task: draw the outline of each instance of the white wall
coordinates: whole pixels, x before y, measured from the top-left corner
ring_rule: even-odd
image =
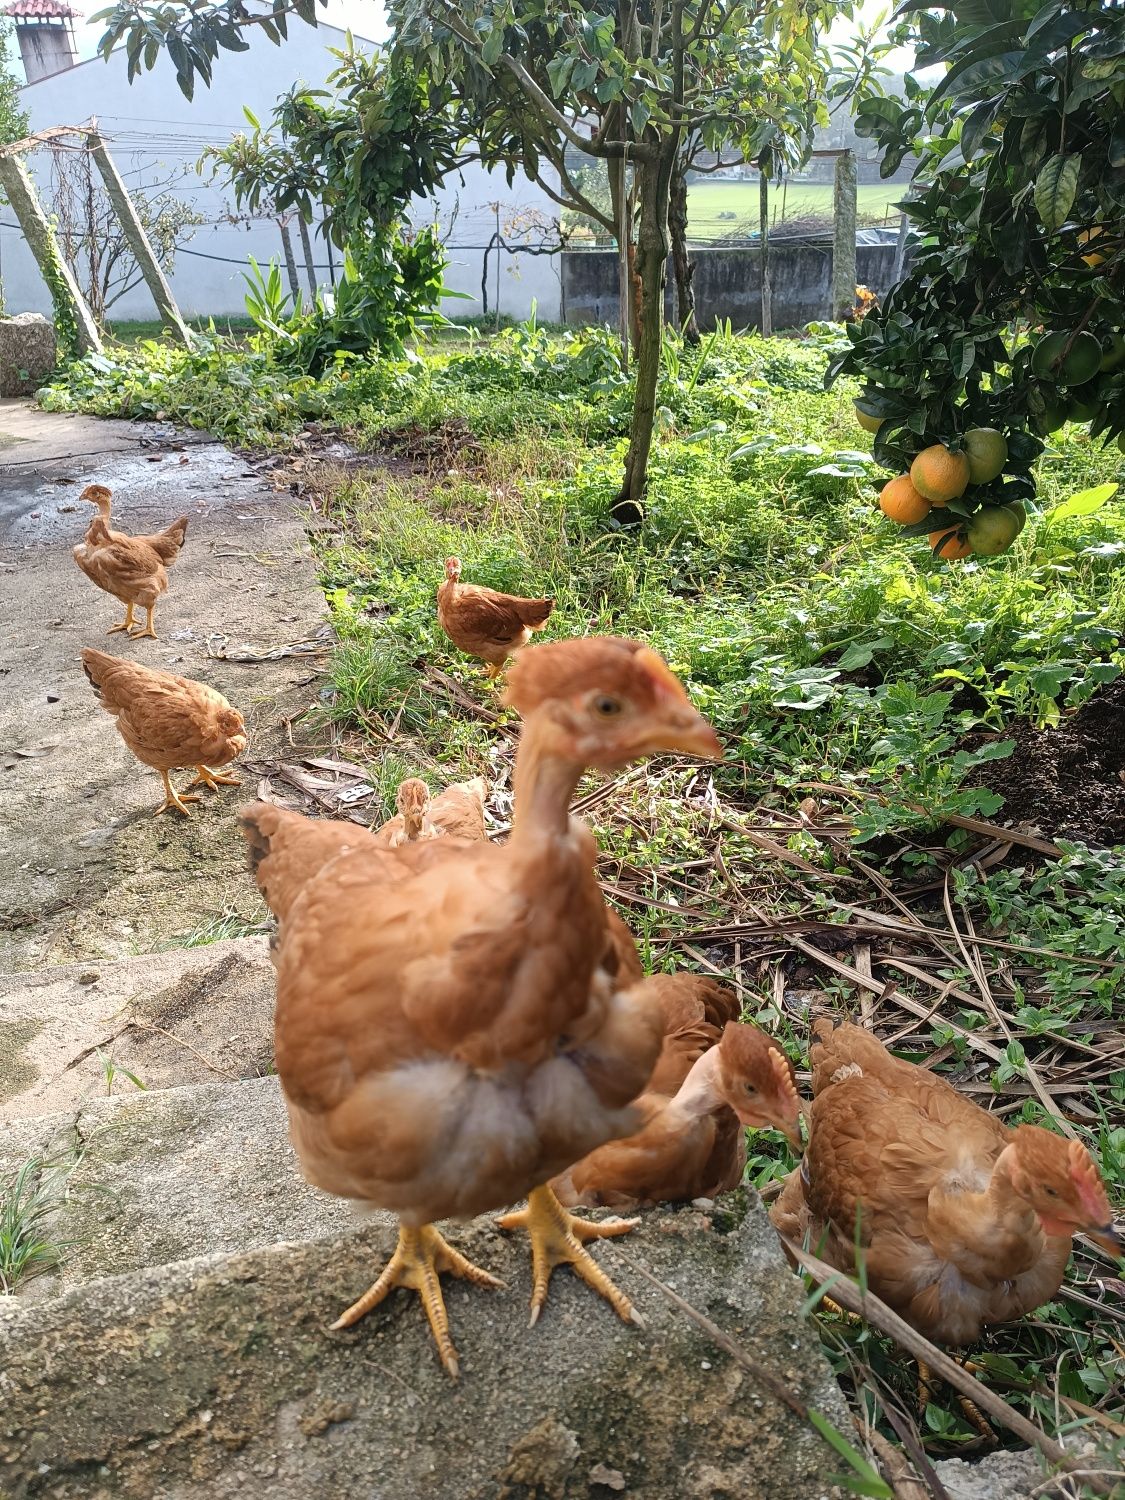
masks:
[[[174,176],[173,191],[191,200],[206,219],[177,256],[171,282],[183,313],[190,315],[244,315],[242,271],[250,254],[263,264],[282,254],[278,228],[270,219],[235,225],[225,220],[235,210],[228,194],[197,174],[194,166],[206,145],[221,145],[246,126],[243,105],[265,122],[278,96],[299,80],[321,85],[334,63],[325,48],[344,45],[344,33],[325,26],[314,29],[290,17],[290,40],[276,48],[254,30],[247,53],[219,53],[210,90],[198,83],[194,102],[182,96],[167,58],[128,84],[124,50],[118,50],[105,62],[99,57],[21,90],[21,102],[30,113],[33,132],[61,124],[81,124],[95,117],[127,185],[141,187]],[[555,204],[536,186],[519,178],[509,189],[503,174],[467,166],[463,184],[453,178],[435,203],[415,203],[410,215],[417,224],[438,221],[449,240],[449,286],[470,293],[473,301],[449,300],[444,309],[453,316],[480,313],[483,249],[497,226],[493,203],[499,200],[501,227],[517,240],[528,222],[546,224],[557,219]],[[501,310],[525,318],[535,300],[541,319],[559,318],[561,293],[556,257],[500,254]],[[8,312],[51,311],[50,297],[8,206],[0,206],[0,270]],[[156,317],[144,283],[112,306],[110,320]],[[50,154],[39,150],[26,158],[48,207]],[[329,283],[328,252],[322,236],[314,237],[314,256],[321,284]],[[489,307],[494,308],[496,252],[489,260]],[[290,229],[304,288],[299,235],[295,223]]]

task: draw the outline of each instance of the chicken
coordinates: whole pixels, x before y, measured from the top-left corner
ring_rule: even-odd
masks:
[[[1052,1298],[1062,1283],[1073,1234],[1081,1231],[1119,1256],[1125,1246],[1114,1230],[1104,1186],[1091,1155],[1080,1143],[1028,1124],[1012,1129],[970,1102],[934,1073],[893,1058],[873,1035],[854,1026],[820,1020],[810,1055],[814,1089],[809,1142],[801,1169],[790,1176],[770,1216],[781,1234],[799,1243],[806,1238],[831,1265],[848,1272],[855,1270],[857,1236],[871,1289],[928,1338],[955,1346],[977,1341],[985,1327],[1018,1318]]]
[[[756,1028],[729,1019],[719,1037],[704,1041],[676,1092],[670,1098],[649,1088],[636,1104],[644,1119],[643,1129],[628,1138],[607,1143],[551,1183],[562,1204],[632,1208],[658,1202],[691,1200],[731,1190],[741,1181],[746,1159],[744,1127],[780,1129],[800,1145],[800,1108],[792,1067],[780,1048]],[[695,1021],[689,1028],[697,1037],[715,1029],[706,1021]],[[666,1061],[668,1037],[661,1058]]]
[[[175,561],[184,543],[189,517],[182,516],[163,531],[150,535],[132,536],[110,529],[111,491],[103,485],[91,484],[82,491],[79,498],[94,504],[99,511],[87,530],[84,542],[73,548],[73,555],[80,569],[100,588],[118,598],[126,607],[125,619],[112,627],[107,633],[125,632],[131,639],[156,638],[153,620],[156,601],[168,588],[167,568]],[[134,630],[134,610],[137,605],[144,606],[147,616],[144,629]]]
[[[554,599],[525,599],[459,581],[462,567],[459,559],[452,557],[445,562],[446,581],[437,590],[437,607],[439,623],[451,641],[458,649],[487,663],[489,680],[493,680],[502,672],[506,659],[529,641],[533,632],[544,627],[554,608]]]
[[[410,777],[400,784],[396,799],[397,813],[376,831],[375,836],[382,847],[395,848],[407,842],[447,836],[476,841],[485,839],[484,803],[488,793],[487,781],[478,777],[466,782],[453,784],[432,798],[424,781]]]
[[[242,815],[257,881],[280,924],[273,956],[277,970],[276,1058],[297,1156],[307,1179],[328,1192],[393,1211],[400,1219],[399,1247],[378,1280],[333,1326],[351,1326],[399,1285],[419,1291],[445,1369],[456,1376],[458,1364],[438,1280],[441,1270],[486,1287],[495,1281],[449,1246],[433,1225],[438,1218],[472,1216],[528,1197],[528,1208],[501,1223],[530,1230],[533,1259],[532,1322],[545,1303],[551,1269],[566,1262],[628,1319],[633,1307],[584,1248],[583,1242],[630,1226],[578,1221],[564,1210],[546,1184],[597,1146],[636,1128],[631,1104],[650,1076],[662,1040],[659,1012],[623,969],[594,872],[595,841],[568,812],[574,789],[587,766],[611,770],[665,749],[717,758],[719,742],[659,655],[635,642],[592,637],[523,651],[513,670],[507,699],[525,719],[515,767],[513,827],[506,845],[446,838],[405,842],[395,850],[372,847],[349,825],[339,825],[340,855],[326,856],[324,826],[272,805],[256,804]]]
[[[249,743],[242,715],[218,692],[207,685],[87,648],[82,651],[83,669],[106,710],[114,716],[125,744],[137,759],[161,772],[166,797],[155,814],[174,809],[188,817],[187,802],[199,801],[199,797],[188,792],[177,794],[168,778],[170,769],[194,766],[198,774],[187,786],[240,785],[237,778],[220,774],[218,769],[243,754]]]

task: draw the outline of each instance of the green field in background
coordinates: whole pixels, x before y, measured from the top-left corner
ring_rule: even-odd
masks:
[[[688,212],[690,233],[700,237],[722,235],[749,223],[756,229],[759,211],[757,182],[712,179],[688,184]],[[785,218],[813,216],[830,218],[832,213],[832,183],[804,183],[790,182],[787,187],[771,184],[770,197],[771,224],[781,218],[783,201]],[[905,195],[906,183],[875,183],[858,185],[858,216],[861,223],[882,222],[897,224],[898,216],[892,205]],[[734,219],[719,217],[723,213],[736,215]]]

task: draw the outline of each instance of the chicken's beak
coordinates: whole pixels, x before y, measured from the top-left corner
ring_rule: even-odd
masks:
[[[799,1118],[791,1125],[785,1128],[783,1132],[797,1155],[802,1156],[804,1149],[804,1144],[801,1131]]]
[[[1111,1255],[1118,1258],[1125,1258],[1125,1239],[1111,1222],[1096,1229],[1085,1229],[1085,1235],[1093,1242]]]
[[[682,709],[663,716],[659,727],[654,726],[652,751],[677,752],[712,760],[721,760],[723,756],[722,746],[715,731],[708,721],[686,703]]]

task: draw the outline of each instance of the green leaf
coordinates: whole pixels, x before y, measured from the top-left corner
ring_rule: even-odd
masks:
[[[811,1407],[807,1410],[809,1422],[822,1437],[853,1470],[865,1487],[859,1492],[871,1496],[876,1500],[894,1500],[894,1493],[866,1459],[819,1411]]]
[[[1041,168],[1035,184],[1034,194],[1036,206],[1042,223],[1049,233],[1057,232],[1066,220],[1075,199],[1081,163],[1081,154],[1055,154]]]
[[[1119,488],[1118,483],[1106,483],[1074,494],[1050,510],[1045,519],[1048,525],[1060,520],[1092,514],[1099,510],[1115,495]]]
[[[503,50],[503,28],[499,26],[494,26],[485,39],[481,49],[481,59],[487,67],[491,67],[497,62]]]

